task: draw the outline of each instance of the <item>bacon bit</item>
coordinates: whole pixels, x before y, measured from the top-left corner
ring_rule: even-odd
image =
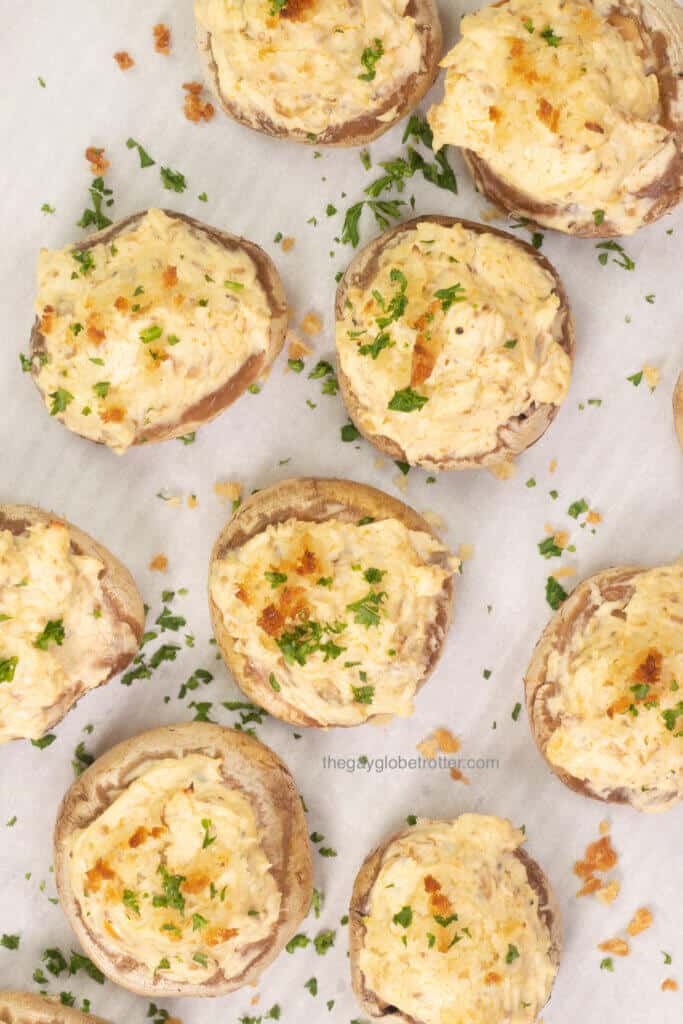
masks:
[[[637,702],[635,697],[631,698],[631,696],[622,696],[609,705],[606,711],[608,717],[611,719],[618,714],[623,714],[627,712],[632,703]]]
[[[295,570],[300,575],[309,575],[319,570],[319,564],[316,555],[308,549],[303,554]]]
[[[93,174],[97,176],[103,176],[110,165],[109,161],[104,156],[105,148],[88,147],[85,152],[86,160],[90,163],[90,167]]]
[[[209,886],[210,882],[209,878],[204,874],[195,874],[187,877],[181,886],[183,892],[189,894],[196,894],[205,888]]]
[[[658,682],[661,677],[662,653],[655,649],[651,649],[647,654],[644,660],[638,667],[635,672],[633,677],[637,683],[653,684]]]
[[[108,919],[105,919],[104,926],[105,930],[112,938],[116,939],[120,939],[120,937]]]
[[[668,978],[663,980],[661,984],[661,991],[678,991],[678,984],[673,978]]]
[[[465,784],[469,784],[469,780],[459,769],[455,768],[450,768],[450,776],[453,780],[457,781],[461,781]]]
[[[40,322],[40,329],[43,334],[50,334],[54,327],[54,317],[55,309],[50,305],[46,305],[44,308],[43,315]]]
[[[537,110],[537,117],[544,123],[545,123],[551,132],[556,133],[558,129],[560,112],[558,108],[554,108],[545,98],[540,98]]]
[[[427,893],[434,893],[441,889],[441,883],[431,875],[427,875],[424,879],[424,888]]]
[[[520,57],[524,52],[525,48],[524,41],[518,38],[514,38],[511,42],[510,49],[510,55],[513,57]]]
[[[588,121],[584,123],[584,127],[588,130],[595,133],[604,134],[604,130],[602,126],[594,122]]]
[[[122,422],[125,416],[125,410],[120,407],[116,406],[105,410],[100,415],[101,420],[106,423],[112,422],[114,423],[118,423]]]
[[[653,915],[649,909],[644,907],[638,909],[627,926],[626,930],[630,936],[634,937],[650,928],[653,922]]]
[[[556,459],[552,459],[550,463],[549,464],[549,470],[550,474],[554,474],[557,468],[558,463]]]
[[[600,943],[597,948],[602,951],[618,956],[623,957],[629,955],[630,951],[629,944],[624,939],[618,938],[614,938]]]
[[[162,276],[162,280],[165,287],[168,288],[174,287],[178,282],[177,268],[174,266],[168,265],[163,272]]]
[[[165,55],[170,55],[170,50],[171,33],[168,26],[162,23],[160,23],[154,26],[153,31],[156,52]]]
[[[304,358],[311,354],[312,349],[303,342],[293,331],[289,331],[287,337],[289,345],[288,354],[288,359],[295,359]],[[287,365],[284,372],[286,372],[290,369]]]
[[[428,379],[432,372],[436,361],[434,353],[431,350],[425,343],[425,339],[422,335],[418,335],[412,354],[411,377],[410,382],[411,386],[418,386]]]
[[[229,928],[213,927],[208,929],[204,935],[204,939],[209,946],[215,946],[228,941],[239,934],[239,930],[234,928]]]
[[[449,916],[452,912],[452,904],[446,895],[439,891],[430,893],[429,906],[433,914],[445,917]]]
[[[500,121],[501,117],[501,113],[499,109],[495,106],[489,106],[488,111],[489,118],[492,122],[496,122]]]
[[[576,862],[573,869],[575,874],[584,880],[590,877],[595,871],[604,873],[610,870],[617,864],[618,858],[616,852],[612,847],[610,837],[606,834],[603,838],[588,845],[584,855],[584,860]]]
[[[603,885],[597,892],[597,896],[600,901],[607,905],[609,905],[615,901],[620,891],[620,885],[618,881],[612,880],[607,885]]]
[[[249,593],[244,586],[240,585],[235,589],[235,594],[236,598],[246,605],[250,605],[250,597]]]
[[[501,975],[495,972],[491,971],[486,974],[484,979],[486,984],[491,985],[496,984],[496,985],[501,983],[502,979]]]
[[[587,878],[587,879],[582,888],[576,892],[576,897],[579,898],[599,891],[602,886],[601,880],[592,875]]]
[[[193,123],[198,123],[202,121],[208,122],[215,116],[215,109],[212,103],[202,99],[203,84],[199,82],[184,83],[182,88],[186,91],[184,103],[184,113],[186,118]]]
[[[321,319],[317,314],[310,312],[301,320],[301,328],[304,333],[309,336],[314,337],[320,334],[323,325]]]
[[[586,519],[587,522],[594,525],[602,522],[602,517],[600,513],[592,510],[588,512]]]
[[[159,553],[149,562],[149,569],[153,571],[166,572],[168,569],[168,559],[166,555]]]
[[[224,482],[215,482],[213,489],[215,494],[220,498],[235,502],[240,500],[242,491],[242,483],[235,481],[228,481]]]
[[[190,509],[194,509],[198,507],[199,503],[197,498],[195,494],[190,494],[187,498],[187,504]]]
[[[114,54],[114,59],[122,71],[128,70],[134,66],[135,62],[130,56],[127,51],[119,51]]]
[[[438,744],[434,738],[435,737],[428,737],[416,745],[417,751],[427,760],[431,760],[435,758],[439,751]]]
[[[295,239],[292,237],[285,237],[282,241],[281,245],[282,251],[287,252],[294,248],[295,243]]]
[[[120,296],[115,300],[114,305],[117,310],[121,312],[126,312],[130,308],[130,304],[128,300],[122,296]]]
[[[94,892],[98,892],[103,881],[112,881],[116,876],[115,872],[100,858],[97,861],[94,867],[85,873],[88,889]]]
[[[284,625],[284,619],[273,603],[264,608],[261,614],[257,620],[257,625],[262,629],[270,636],[277,636],[281,631]]]
[[[442,753],[453,753],[459,751],[461,745],[457,738],[453,735],[451,731],[445,728],[437,728],[434,732],[434,737],[438,745],[439,749]]]
[[[128,841],[129,847],[136,848],[144,843],[150,834],[146,828],[141,826],[132,834]]]

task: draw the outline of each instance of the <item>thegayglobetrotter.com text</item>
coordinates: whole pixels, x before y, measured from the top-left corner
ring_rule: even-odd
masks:
[[[388,771],[416,771],[433,770],[482,771],[499,769],[500,763],[498,758],[456,757],[441,754],[433,758],[418,756],[392,755],[387,754],[377,757],[363,755],[355,756],[343,756],[323,755],[322,760],[323,769],[334,771],[380,773]]]

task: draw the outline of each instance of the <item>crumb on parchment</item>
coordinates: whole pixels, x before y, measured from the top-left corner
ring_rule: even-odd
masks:
[[[165,55],[170,55],[171,34],[170,29],[165,23],[158,23],[153,27],[154,47],[156,52]]]
[[[92,147],[88,147],[85,152],[86,160],[89,162],[92,173],[97,176],[103,176],[110,165],[109,161],[104,156],[105,151],[104,148]]]
[[[114,59],[122,71],[128,70],[134,66],[135,62],[127,51],[119,51],[114,54]]]
[[[161,552],[153,557],[149,564],[149,568],[151,571],[166,572],[168,569],[168,557]]]

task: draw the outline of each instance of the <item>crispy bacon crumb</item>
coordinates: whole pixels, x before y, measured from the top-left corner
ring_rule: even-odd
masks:
[[[427,875],[424,879],[424,888],[427,893],[433,893],[438,891],[441,887],[440,882],[431,875]]]
[[[177,268],[174,266],[168,265],[163,272],[162,277],[163,283],[166,288],[170,288],[176,285],[178,281]]]
[[[284,252],[288,252],[294,247],[295,243],[295,239],[292,237],[286,237],[282,240],[281,247]]]
[[[628,943],[626,940],[619,938],[614,938],[603,942],[598,945],[598,949],[604,952],[623,957],[628,956],[630,952],[630,948]]]
[[[606,884],[600,879],[596,877],[596,873],[606,873],[616,866],[618,859],[616,852],[612,846],[609,834],[609,826],[607,822],[602,822],[600,826],[602,838],[588,845],[585,850],[584,859],[575,862],[573,870],[575,875],[583,880],[584,884],[576,894],[577,898],[596,893],[603,902],[611,904],[619,893],[619,884],[615,880]]]
[[[673,978],[668,978],[663,980],[661,986],[661,991],[678,991],[678,984]]]
[[[122,296],[118,296],[114,303],[115,308],[120,312],[126,312],[130,308],[130,304],[128,300]]]
[[[101,420],[106,423],[121,423],[125,417],[125,410],[119,406],[113,406],[103,411],[100,415]]]
[[[43,311],[43,315],[40,322],[40,329],[43,334],[50,334],[54,326],[54,308],[50,305],[46,305]]]
[[[310,312],[304,316],[301,322],[301,328],[304,333],[305,334],[312,337],[317,336],[322,331],[322,320],[318,315],[312,312]]]
[[[619,894],[620,890],[620,885],[617,880],[613,880],[605,885],[602,885],[597,891],[597,896],[600,901],[607,905],[613,903]]]
[[[194,82],[184,83],[182,88],[185,90],[184,109],[185,118],[193,123],[208,122],[215,116],[215,109],[212,103],[202,98],[203,86],[201,82]]]
[[[627,926],[626,930],[630,936],[634,937],[651,927],[653,922],[653,915],[649,909],[644,907],[638,909]]]
[[[288,331],[287,337],[288,343],[288,359],[296,360],[305,358],[312,353],[312,349],[307,345],[292,331]],[[290,368],[287,365],[286,371]]]
[[[149,569],[153,571],[164,572],[168,571],[168,557],[159,552],[149,563]]]
[[[156,52],[165,55],[170,55],[170,50],[171,34],[170,29],[165,23],[159,23],[153,27],[154,44]]]
[[[85,873],[88,889],[94,892],[98,891],[103,881],[109,881],[115,879],[115,873],[101,858],[96,861],[95,866]]]
[[[114,59],[122,71],[128,70],[134,66],[135,62],[128,53],[127,51],[119,51],[114,54]]]
[[[104,156],[105,148],[92,147],[88,147],[85,152],[86,160],[89,162],[92,173],[97,176],[103,176],[110,165],[109,161]]]

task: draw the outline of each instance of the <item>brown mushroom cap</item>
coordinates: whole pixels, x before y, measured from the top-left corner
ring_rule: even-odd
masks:
[[[207,237],[209,241],[231,251],[238,250],[245,252],[254,263],[258,281],[265,293],[271,316],[268,350],[258,355],[250,356],[237,372],[226,381],[220,382],[215,390],[186,409],[176,423],[165,423],[139,430],[134,445],[174,439],[195,431],[224,411],[267,371],[281,350],[284,343],[288,321],[288,307],[281,279],[274,264],[268,255],[253,242],[212,227],[184,214],[164,209],[166,216],[184,223],[192,230]],[[143,211],[126,218],[74,245],[74,250],[85,251],[99,244],[106,244],[125,232],[134,229],[149,211]],[[31,334],[29,353],[33,361],[32,376],[37,385],[40,367],[33,358],[49,350],[48,342],[40,328],[40,319],[36,318]]]
[[[98,559],[104,566],[99,579],[105,599],[111,611],[119,621],[127,623],[131,629],[138,644],[142,641],[145,618],[144,603],[131,574],[115,556],[86,533],[60,517],[33,506],[0,504],[0,530],[8,530],[15,535],[21,535],[33,524],[46,525],[60,521],[69,531],[72,552],[77,555],[84,555]],[[46,732],[56,725],[85,692],[89,693],[80,681],[75,679],[52,708],[46,726]],[[104,685],[126,668],[135,655],[134,651],[122,655],[112,660],[107,676],[99,685]]]
[[[268,116],[243,109],[237,101],[224,96],[221,90],[211,34],[197,23],[196,40],[205,80],[225,113],[239,123],[268,135],[306,144],[321,146],[351,147],[365,145],[384,133],[414,109],[432,85],[438,73],[439,61],[442,54],[442,31],[437,7],[433,0],[409,0],[404,16],[414,18],[421,43],[422,59],[420,70],[403,81],[385,98],[380,106],[346,123],[330,128],[315,137],[303,130],[292,129],[272,121]]]
[[[69,788],[59,808],[54,837],[55,879],[62,907],[87,955],[112,981],[137,994],[151,996],[219,996],[256,981],[297,930],[297,926],[309,910],[312,892],[312,866],[306,823],[300,797],[287,767],[271,749],[245,733],[211,724],[194,722],[150,730],[113,747],[90,766]],[[250,801],[262,836],[262,845],[271,865],[271,873],[282,896],[279,918],[269,938],[251,946],[244,956],[243,970],[237,976],[226,977],[220,969],[204,983],[181,983],[152,972],[144,965],[110,947],[107,937],[91,931],[70,883],[67,840],[75,832],[93,823],[131,782],[146,762],[162,759],[180,759],[193,753],[222,758],[222,772],[226,785],[239,791]]]
[[[661,114],[659,123],[673,133],[676,139],[677,151],[661,177],[646,187],[638,197],[650,201],[641,226],[657,220],[677,206],[683,196],[683,12],[676,0],[641,0],[641,17],[635,17],[632,7],[618,2],[614,3],[611,17],[619,18],[637,33],[644,53],[659,84]],[[542,202],[514,187],[494,172],[488,163],[471,150],[464,149],[463,156],[477,189],[492,202],[516,217],[524,217],[539,225],[578,236],[592,238],[616,237],[625,233],[608,220],[596,225],[592,210],[575,209],[575,219],[567,226],[564,222],[571,207]]]
[[[365,979],[359,965],[359,957],[364,944],[366,930],[363,918],[369,913],[373,888],[392,845],[410,833],[411,829],[407,827],[387,837],[366,857],[355,879],[349,910],[349,932],[352,986],[362,1010],[373,1020],[381,1018],[396,1024],[424,1024],[396,1007],[388,1004],[366,986]],[[526,868],[528,882],[539,898],[539,916],[548,930],[550,938],[550,958],[555,968],[559,967],[563,937],[560,911],[558,902],[546,876],[538,864],[522,849],[517,849],[514,854]]]
[[[292,519],[323,523],[331,519],[354,523],[367,516],[377,520],[394,518],[410,530],[424,532],[439,539],[427,521],[410,507],[376,488],[346,480],[327,478],[292,478],[254,494],[241,505],[217,537],[211,557],[211,567],[229,551],[237,549],[269,526]],[[276,717],[298,726],[325,727],[326,723],[315,720],[286,701],[282,694],[274,691],[265,674],[238,652],[233,638],[225,627],[220,610],[209,593],[211,618],[215,637],[226,664],[239,686],[248,697]],[[429,653],[428,665],[417,686],[418,690],[423,686],[435,667],[441,654],[450,623],[454,581],[450,578],[445,581],[439,600],[437,614],[428,637]]]
[[[525,677],[525,689],[528,717],[533,737],[540,752],[553,772],[568,787],[581,795],[605,802],[632,805],[635,794],[633,790],[623,787],[602,795],[593,788],[590,779],[579,779],[554,763],[547,757],[547,746],[553,734],[562,722],[549,711],[548,702],[557,692],[557,684],[548,678],[548,661],[554,650],[565,650],[575,633],[581,633],[590,622],[602,602],[619,602],[624,608],[633,595],[635,578],[645,570],[630,565],[602,571],[582,581],[562,604],[546,626],[536,646]],[[652,810],[665,809],[678,799],[677,793],[664,788]],[[592,595],[592,587],[597,587],[600,596],[597,602]]]
[[[446,227],[458,224],[467,230],[479,234],[490,234],[512,243],[533,258],[555,281],[554,291],[560,303],[553,326],[553,336],[573,362],[575,352],[575,327],[566,293],[558,273],[549,261],[536,249],[507,232],[465,219],[438,215],[425,215],[409,220],[390,229],[371,242],[353,258],[338,286],[335,307],[337,323],[343,320],[348,292],[351,288],[368,289],[377,272],[381,255],[386,246],[399,235],[415,231],[420,224],[431,223]],[[421,460],[418,464],[430,469],[449,470],[493,466],[518,455],[539,440],[553,421],[559,409],[558,405],[545,403],[539,405],[533,404],[526,413],[512,418],[498,429],[498,443],[494,450],[475,456],[460,457],[455,452],[445,458],[430,460]],[[348,377],[344,372],[337,356],[337,374],[343,400],[350,417],[361,434],[378,449],[393,459],[408,462],[406,454],[395,440],[383,435],[369,433],[363,426],[360,418],[361,406]]]
[[[46,997],[27,992],[13,991],[0,991],[0,1024],[109,1024],[101,1018],[62,1004],[57,997]]]

